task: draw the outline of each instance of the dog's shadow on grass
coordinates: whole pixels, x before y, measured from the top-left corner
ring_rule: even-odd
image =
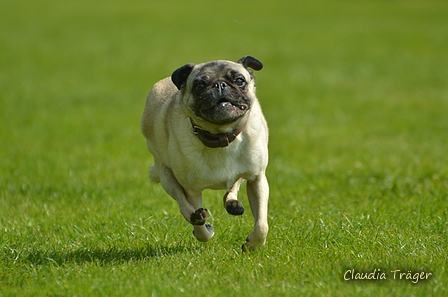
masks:
[[[27,261],[35,265],[55,264],[57,265],[74,264],[95,263],[101,265],[116,264],[133,261],[143,261],[151,258],[160,257],[158,258],[168,257],[174,254],[188,252],[193,248],[184,246],[186,245],[156,246],[148,245],[143,247],[135,248],[120,249],[115,247],[107,248],[81,248],[76,250],[64,252],[62,251],[38,251],[32,252],[26,257]]]

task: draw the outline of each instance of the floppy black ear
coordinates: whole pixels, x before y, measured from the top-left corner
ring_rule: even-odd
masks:
[[[184,87],[189,75],[194,67],[196,65],[193,63],[189,63],[174,71],[171,76],[172,81],[176,86],[179,90],[183,87]]]
[[[258,71],[262,69],[263,67],[263,63],[259,60],[251,56],[245,56],[235,62],[242,64],[245,68],[251,68],[254,70]]]

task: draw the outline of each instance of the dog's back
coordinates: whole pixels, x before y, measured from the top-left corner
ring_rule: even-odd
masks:
[[[146,104],[142,118],[141,125],[142,132],[146,139],[151,139],[154,134],[155,123],[157,123],[156,117],[160,116],[164,103],[168,100],[174,100],[176,92],[179,92],[175,86],[171,81],[171,77],[168,77],[162,80],[161,80],[154,85],[147,98]]]

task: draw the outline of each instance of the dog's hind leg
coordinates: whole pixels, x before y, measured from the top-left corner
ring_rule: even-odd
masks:
[[[255,250],[261,248],[265,244],[268,231],[268,224],[267,219],[268,209],[269,187],[265,174],[263,173],[256,177],[255,180],[247,182],[247,192],[250,205],[254,218],[254,231],[247,237],[246,242],[242,247],[243,251],[249,250],[250,251]]]
[[[208,210],[201,207],[202,201],[202,197],[200,193],[197,195],[189,195],[179,183],[170,169],[162,165],[157,164],[158,166],[152,169],[157,168],[161,184],[164,189],[170,196],[176,200],[179,206],[181,214],[183,215],[186,220],[194,226],[194,236],[200,241],[205,242],[210,240],[214,233],[212,225],[204,224],[209,216]]]
[[[237,195],[240,187],[243,181],[242,177],[234,183],[226,193],[223,198],[224,206],[229,214],[236,215],[242,215],[244,212],[244,208],[241,202],[237,200]]]

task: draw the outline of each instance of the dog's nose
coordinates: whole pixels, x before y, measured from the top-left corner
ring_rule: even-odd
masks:
[[[219,83],[215,83],[214,86],[214,87],[218,89],[220,93],[228,86],[227,83],[223,82],[217,82]]]

